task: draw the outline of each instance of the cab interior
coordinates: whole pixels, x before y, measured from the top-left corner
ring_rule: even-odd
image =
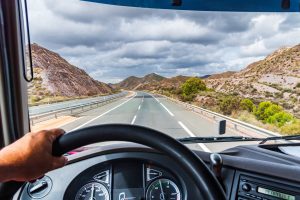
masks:
[[[211,200],[220,200],[224,199],[233,200],[300,200],[300,165],[299,152],[300,144],[296,139],[290,142],[267,143],[246,145],[242,144],[217,153],[208,152],[190,149],[181,142],[159,131],[144,126],[114,123],[91,126],[77,129],[60,137],[53,145],[53,155],[63,155],[73,150],[93,143],[119,141],[123,143],[109,143],[68,156],[69,162],[65,167],[50,172],[40,179],[27,183],[13,182],[1,183],[0,190],[0,199],[28,200],[33,199],[71,200],[75,199],[124,200],[196,200],[200,199]],[[27,101],[26,87],[27,83],[24,77],[26,46],[24,42],[27,33],[24,27],[25,20],[20,5],[21,0],[1,0],[0,5],[0,52],[0,82],[0,113],[1,124],[0,133],[2,147],[11,143],[30,131],[30,124]],[[196,12],[222,11],[249,12],[299,12],[300,2],[296,0],[273,0],[261,1],[253,0],[241,1],[230,0],[226,1],[178,0],[157,2],[152,0],[125,1],[119,0],[102,0],[97,2],[125,6],[144,7],[156,9],[173,9],[192,10]],[[297,153],[293,155],[285,153],[287,148]]]

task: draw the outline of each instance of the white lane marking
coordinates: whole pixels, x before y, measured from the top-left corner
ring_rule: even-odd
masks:
[[[180,121],[178,121],[179,125],[192,137],[196,137],[194,133],[193,133]],[[208,148],[205,144],[201,143],[196,143],[206,152],[211,152],[210,148],[209,150]]]
[[[135,121],[137,116],[135,115],[131,122],[131,124],[134,124]]]
[[[142,109],[141,108],[141,105],[139,105],[138,110]]]
[[[151,94],[150,95],[159,103],[160,103],[161,106],[173,117],[174,117],[174,114],[164,105],[155,97]]]
[[[166,106],[161,103],[160,104],[171,116],[175,116],[174,115]]]
[[[148,95],[152,96],[157,102],[160,102],[156,97],[151,94]]]
[[[90,120],[83,124],[82,124],[79,126],[71,130],[72,131],[76,130],[90,123],[103,116],[114,110],[123,105],[134,98],[137,94],[136,92],[135,95],[129,99],[122,103],[109,110],[94,118]]]

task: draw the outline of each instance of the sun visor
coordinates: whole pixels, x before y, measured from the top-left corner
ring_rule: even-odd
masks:
[[[116,5],[134,7],[150,8],[165,9],[184,10],[207,11],[224,11],[247,12],[299,12],[300,4],[300,0],[83,0],[87,1],[99,3]]]

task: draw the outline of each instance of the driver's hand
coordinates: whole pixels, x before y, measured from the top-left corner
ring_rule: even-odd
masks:
[[[8,181],[12,180],[19,181],[30,181],[38,178],[42,176],[47,172],[57,168],[63,167],[67,162],[67,158],[63,156],[57,157],[52,156],[52,143],[56,138],[65,132],[61,129],[54,129],[46,131],[45,130],[34,133],[29,133],[10,145],[4,148],[0,152],[0,182]]]

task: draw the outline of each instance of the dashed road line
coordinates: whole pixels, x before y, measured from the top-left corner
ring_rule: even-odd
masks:
[[[131,122],[131,124],[135,124],[134,123],[137,117],[137,115],[135,115]]]
[[[156,97],[151,94],[148,95],[152,96],[159,104],[160,102]]]
[[[139,105],[138,110],[142,109],[141,108],[141,105]]]
[[[94,118],[90,120],[83,124],[82,124],[79,126],[71,130],[72,131],[76,130],[90,123],[103,116],[116,109],[128,102],[134,98],[137,94],[136,92],[135,95],[129,99],[122,103],[109,110]]]
[[[195,134],[190,131],[181,121],[178,121],[179,125],[192,137],[196,137]],[[197,143],[203,150],[203,151],[207,152],[211,152],[210,148],[209,150],[208,148],[205,144],[201,143]]]
[[[152,96],[165,110],[173,117],[174,117],[174,114],[164,105],[155,97],[151,94],[148,95]]]
[[[173,118],[174,116],[174,115],[166,106],[161,103],[160,104]]]

